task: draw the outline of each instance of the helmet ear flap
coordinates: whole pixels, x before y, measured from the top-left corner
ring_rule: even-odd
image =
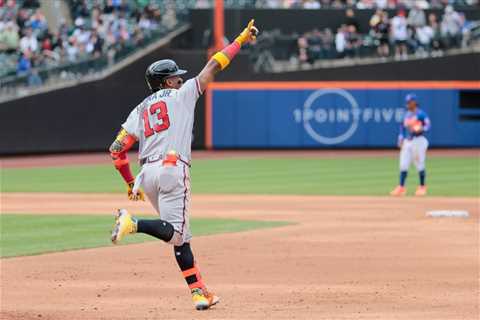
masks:
[[[148,73],[145,77],[145,78],[147,85],[147,86],[152,93],[153,93],[161,89],[163,85],[163,79],[161,80],[157,78],[156,78],[150,74],[149,76]]]

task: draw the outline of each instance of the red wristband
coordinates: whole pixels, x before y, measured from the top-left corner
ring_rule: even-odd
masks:
[[[234,41],[223,49],[222,52],[231,60],[233,59],[240,50],[241,49],[241,45],[236,41]]]

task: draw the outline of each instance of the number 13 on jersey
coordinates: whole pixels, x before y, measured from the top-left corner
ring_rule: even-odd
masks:
[[[170,125],[170,121],[169,119],[167,106],[164,101],[159,101],[144,110],[143,114],[144,126],[145,131],[144,132],[146,138],[154,134],[168,129]],[[154,127],[151,127],[149,114],[153,116],[157,115],[156,119],[152,122]]]

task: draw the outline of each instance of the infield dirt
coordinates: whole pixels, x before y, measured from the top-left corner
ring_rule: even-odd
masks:
[[[174,260],[171,247],[159,242],[47,254],[36,256],[1,259],[1,319],[291,319],[478,319],[479,272],[478,265],[479,208],[477,198],[417,198],[359,197],[194,195],[191,213],[192,217],[211,217],[287,221],[296,223],[286,227],[195,238],[192,244],[205,279],[211,288],[222,297],[222,302],[211,310],[199,313],[193,309],[189,294]],[[137,213],[152,213],[148,204],[128,203],[121,194],[26,194],[2,193],[2,213],[75,213],[108,214],[113,208],[126,207]],[[471,218],[426,218],[425,211],[434,209],[456,209],[470,211]]]

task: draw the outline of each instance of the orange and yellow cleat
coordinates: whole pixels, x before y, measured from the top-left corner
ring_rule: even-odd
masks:
[[[115,222],[113,230],[111,236],[111,241],[116,245],[125,235],[130,234],[136,233],[137,227],[135,219],[124,209],[119,209],[115,218]]]
[[[202,290],[201,288],[194,288],[196,289],[192,289],[191,294],[192,292],[192,298],[194,305],[197,310],[205,310],[216,304],[220,301],[220,298],[212,293],[210,293],[205,289]]]

